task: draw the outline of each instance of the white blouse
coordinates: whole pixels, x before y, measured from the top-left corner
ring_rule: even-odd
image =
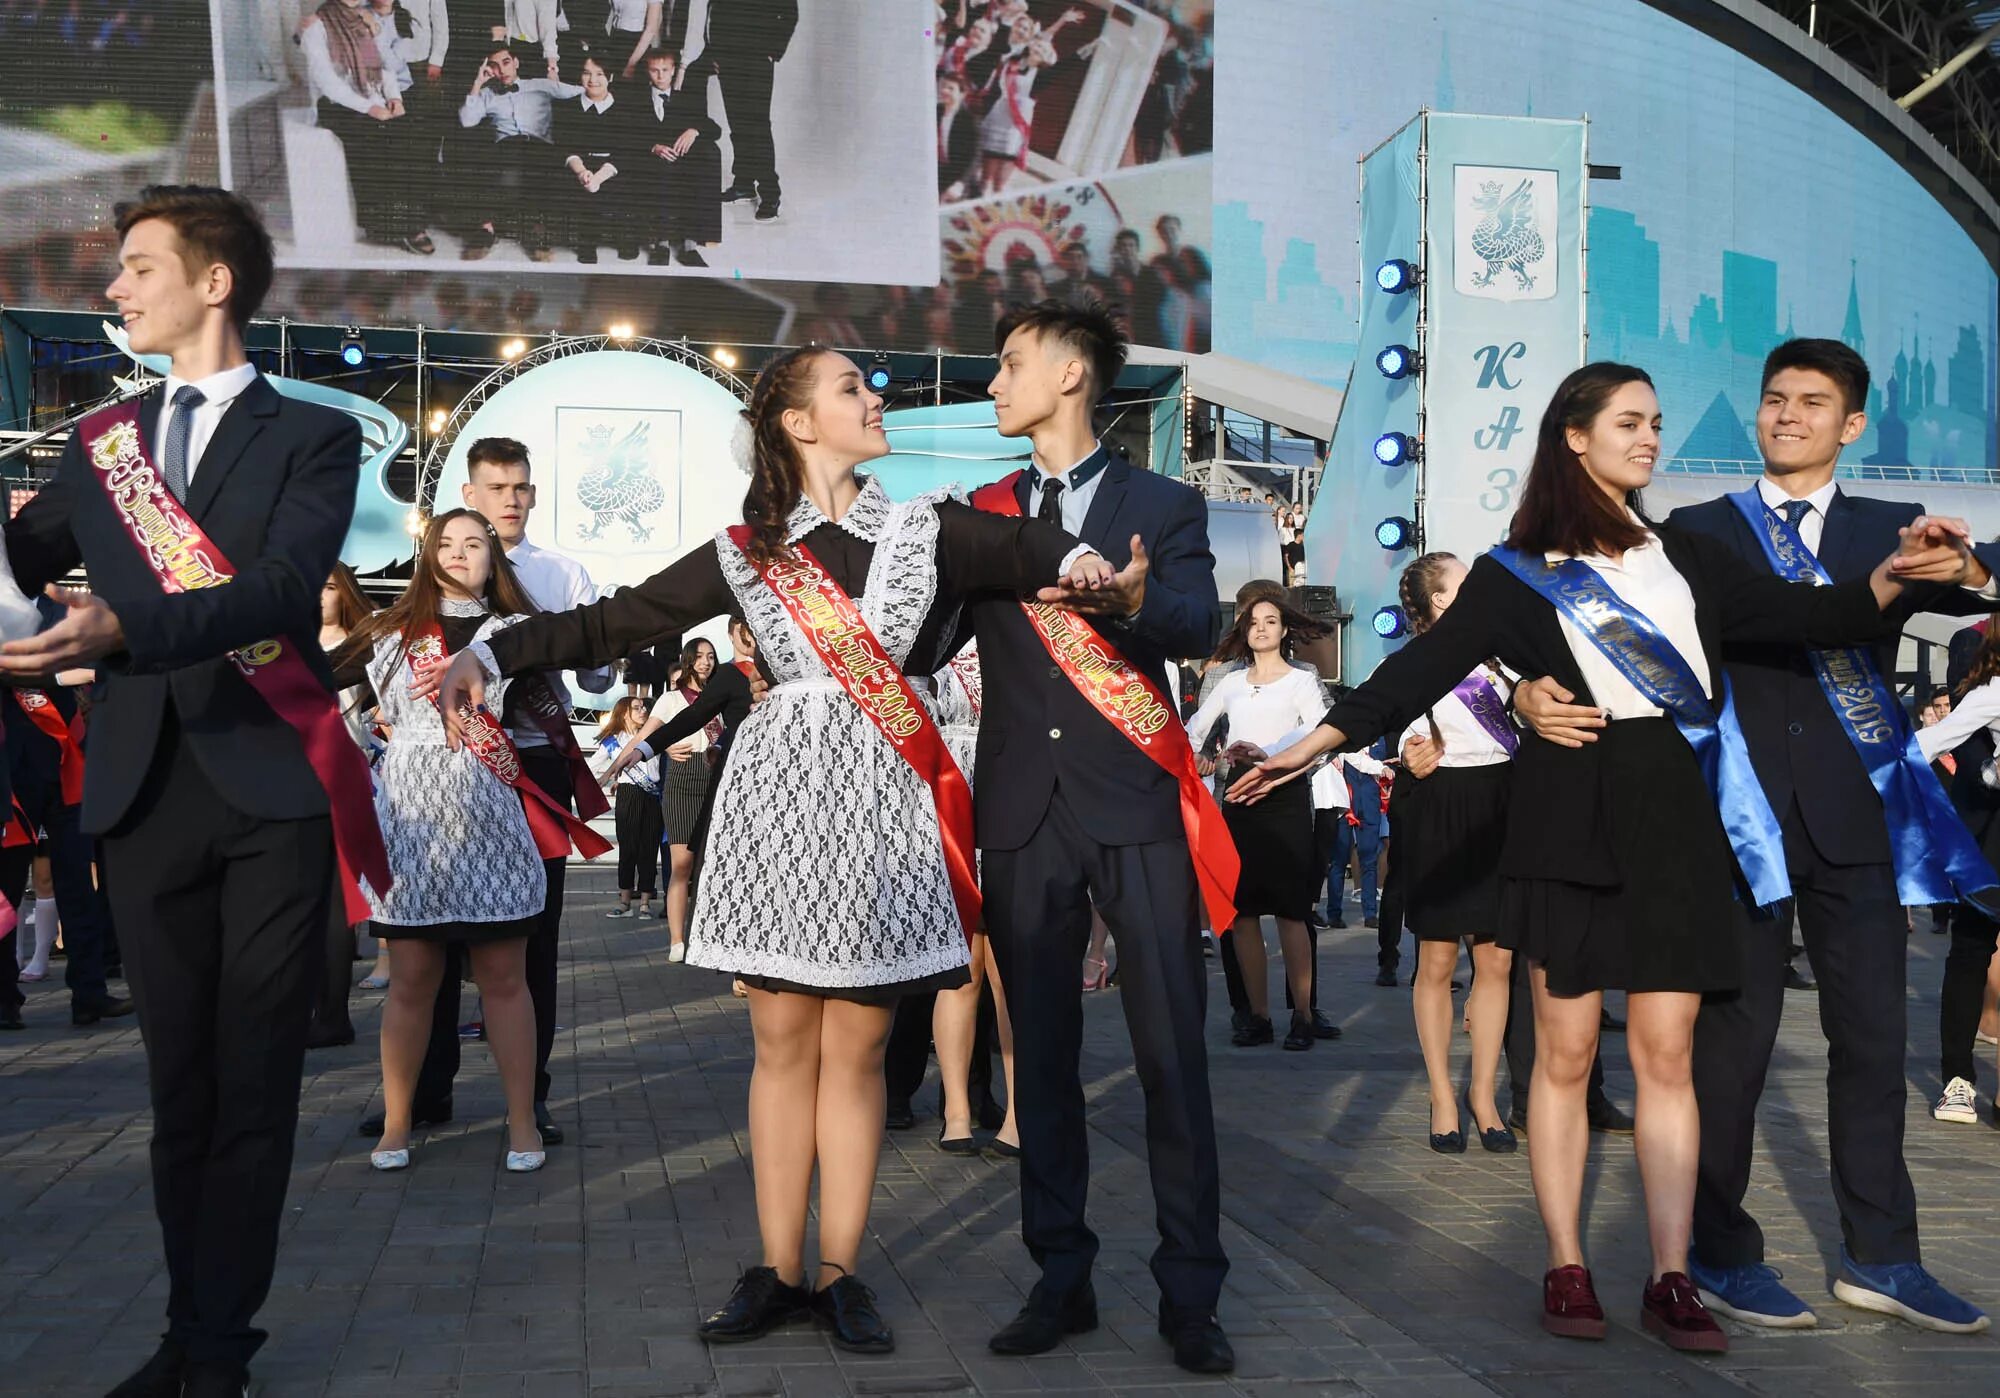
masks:
[[[299,43],[307,64],[309,83],[314,95],[365,115],[374,106],[385,106],[398,97],[401,91],[392,65],[383,66],[380,88],[372,92],[360,92],[352,79],[337,68],[332,60],[324,23],[312,23],[299,34]]]
[[[1439,766],[1457,768],[1487,766],[1510,760],[1511,755],[1486,729],[1455,692],[1440,699],[1427,716],[1418,718],[1407,727],[1398,741],[1398,750],[1415,737],[1432,738],[1431,720],[1435,719],[1438,736],[1443,739]],[[1509,703],[1516,678],[1503,668],[1498,671],[1483,663],[1474,673],[1485,678],[1497,694],[1503,706]]]
[[[665,724],[690,706],[690,702],[678,687],[670,687],[657,698],[650,710],[649,717]],[[705,727],[682,741],[691,745],[692,752],[704,752],[709,745]]]
[[[1939,723],[1918,730],[1916,736],[1925,761],[1933,761],[1941,754],[1953,750],[1982,727],[1994,729],[1996,740],[2000,740],[2000,679],[1993,679],[1971,690],[1955,702],[1950,713]]]
[[[1318,725],[1328,708],[1315,672],[1290,668],[1279,679],[1263,684],[1252,683],[1247,667],[1224,676],[1188,724],[1190,745],[1199,752],[1217,721],[1227,714],[1230,742],[1249,742],[1272,754],[1296,742]]]
[[[1649,533],[1645,544],[1629,550],[1616,562],[1599,555],[1577,556],[1601,575],[1614,593],[1649,619],[1688,663],[1706,696],[1711,698],[1709,663],[1696,626],[1694,600],[1687,582],[1672,565],[1656,536]],[[1613,720],[1662,716],[1665,711],[1646,700],[1594,643],[1559,610],[1560,628],[1594,700]],[[1546,556],[1551,563],[1571,556],[1553,552]]]

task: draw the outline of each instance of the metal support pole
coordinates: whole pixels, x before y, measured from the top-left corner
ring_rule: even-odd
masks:
[[[1907,94],[1897,100],[1898,107],[1907,110],[1946,83],[1989,46],[2000,33],[2000,24],[1980,31],[1966,45]]]

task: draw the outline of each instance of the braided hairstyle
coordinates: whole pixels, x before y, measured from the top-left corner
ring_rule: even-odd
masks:
[[[828,351],[820,345],[810,344],[783,352],[764,366],[753,385],[749,407],[742,412],[751,432],[751,483],[743,501],[743,519],[750,529],[749,558],[764,567],[787,555],[785,537],[790,517],[801,497],[804,465],[798,448],[782,422],[784,412],[808,407],[817,382],[818,360]]]
[[[1404,569],[1398,581],[1398,602],[1410,624],[1412,635],[1421,635],[1438,620],[1432,601],[1447,566],[1460,560],[1450,552],[1439,551],[1420,556]],[[1426,710],[1425,717],[1431,731],[1432,741],[1442,748],[1442,734],[1431,710]]]

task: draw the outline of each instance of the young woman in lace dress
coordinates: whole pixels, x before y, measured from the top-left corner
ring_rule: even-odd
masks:
[[[1114,576],[1106,562],[1051,524],[979,513],[940,490],[899,505],[855,466],[887,453],[879,399],[844,355],[812,347],[783,353],[759,374],[749,409],[753,479],[745,500],[746,547],[722,534],[638,586],[572,612],[535,617],[458,657],[437,686],[448,711],[483,694],[486,677],[604,661],[728,611],[745,616],[771,690],[738,729],[719,778],[686,964],[737,974],[748,986],[756,1055],[748,1111],[763,1256],[698,1332],[711,1343],[749,1340],[810,1311],[845,1349],[880,1352],[894,1345],[867,1289],[854,1276],[874,1185],[885,1107],[882,1055],[895,1001],[908,990],[956,987],[967,980],[967,933],[952,897],[933,793],[830,672],[756,565],[806,548],[857,605],[887,656],[905,676],[941,669],[963,597],[976,590],[1045,591],[1049,600],[1128,611],[1143,588],[1142,570]],[[804,1241],[815,1164],[819,1174],[819,1291],[805,1290]],[[669,745],[702,720],[692,707],[654,738]]]
[[[394,968],[380,1026],[385,1127],[370,1162],[385,1171],[408,1168],[413,1094],[426,1049],[447,943],[463,941],[482,997],[486,1035],[499,1069],[507,1105],[508,1169],[537,1170],[545,1159],[532,1108],[536,1029],[525,981],[525,948],[545,897],[544,870],[519,798],[468,750],[448,747],[442,717],[431,700],[411,697],[413,647],[422,665],[419,633],[436,626],[448,653],[496,634],[533,611],[491,526],[474,510],[456,509],[435,517],[426,531],[416,569],[403,598],[358,626],[336,657],[336,685],[371,684],[391,736],[376,775],[375,805],[395,881],[387,893],[369,892],[375,934],[394,943]],[[487,698],[503,714],[511,695],[504,681]]]

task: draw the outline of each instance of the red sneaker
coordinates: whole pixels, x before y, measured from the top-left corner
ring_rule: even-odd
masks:
[[[1579,1264],[1550,1270],[1544,1278],[1544,1310],[1541,1326],[1550,1334],[1566,1338],[1600,1340],[1605,1338],[1607,1331],[1604,1311],[1596,1296],[1590,1272]]]
[[[1696,1286],[1686,1274],[1673,1271],[1646,1286],[1643,1293],[1641,1318],[1643,1327],[1661,1338],[1667,1345],[1678,1350],[1706,1353],[1725,1353],[1729,1348],[1727,1337],[1700,1300]]]

